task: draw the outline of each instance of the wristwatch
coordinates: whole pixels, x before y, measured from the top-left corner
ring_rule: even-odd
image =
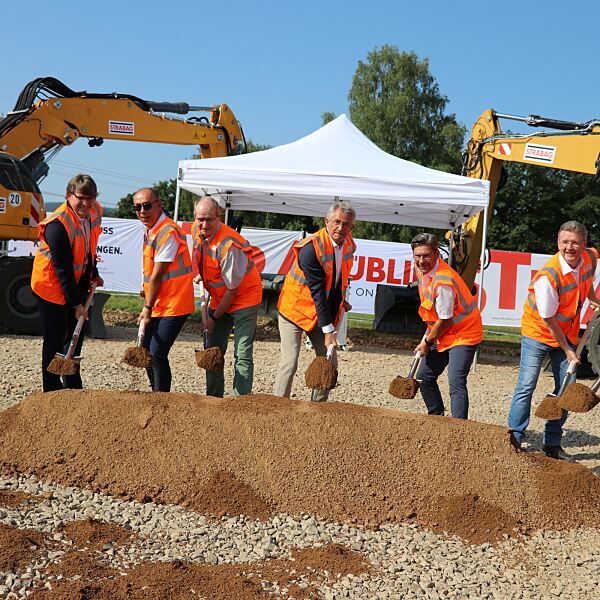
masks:
[[[152,312],[154,307],[149,305],[145,305],[144,308],[149,311]]]
[[[435,341],[435,340],[432,341],[428,340],[426,336],[423,339],[427,346],[432,347],[434,345]]]

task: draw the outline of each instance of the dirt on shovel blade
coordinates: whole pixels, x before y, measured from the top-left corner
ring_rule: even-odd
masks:
[[[598,396],[591,391],[591,389],[584,385],[579,383],[572,383],[567,388],[564,393],[560,398],[560,406],[567,411],[576,412],[588,412],[596,406],[600,400]]]
[[[388,392],[393,396],[400,399],[414,399],[419,388],[419,382],[413,378],[407,378],[398,376],[391,381]]]
[[[59,376],[66,375],[72,375],[76,374],[79,364],[78,362],[72,359],[68,359],[56,356],[55,356],[49,365],[47,370],[52,373]]]
[[[134,346],[126,349],[121,362],[133,367],[144,368],[148,368],[152,366],[152,355],[148,349],[142,347]]]
[[[338,372],[332,365],[330,361],[325,357],[316,357],[310,364],[305,373],[305,383],[308,388],[316,390],[330,390],[334,388],[337,382]]]
[[[564,410],[558,405],[559,398],[552,394],[547,394],[534,412],[536,417],[547,420],[552,420],[561,419]]]
[[[222,371],[224,367],[224,356],[219,347],[212,347],[205,350],[195,352],[195,357],[197,366],[208,371]]]

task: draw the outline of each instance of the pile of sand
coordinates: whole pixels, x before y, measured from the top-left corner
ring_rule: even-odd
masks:
[[[249,396],[223,400],[190,394],[175,394],[68,390],[31,396],[0,414],[0,471],[28,473],[63,484],[85,487],[123,497],[182,504],[205,514],[241,514],[262,517],[270,512],[311,513],[328,520],[345,521],[374,527],[383,522],[417,522],[438,531],[449,531],[476,542],[496,539],[504,533],[541,528],[562,529],[599,525],[600,479],[583,466],[548,459],[540,454],[516,453],[506,428],[474,422],[337,403],[316,404],[270,396]]]

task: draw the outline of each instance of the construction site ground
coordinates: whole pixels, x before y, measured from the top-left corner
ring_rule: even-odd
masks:
[[[150,394],[145,372],[121,364],[121,358],[137,337],[133,317],[115,311],[107,314],[109,340],[85,340],[82,374],[86,390],[40,394],[41,338],[3,335],[0,343],[0,598],[271,598],[600,598],[600,409],[568,417],[563,446],[576,463],[555,462],[541,455],[543,421],[533,416],[524,454],[514,451],[505,424],[518,370],[518,348],[509,345],[484,348],[470,380],[470,423],[443,417],[427,417],[419,392],[414,400],[399,400],[386,393],[392,378],[408,371],[414,340],[350,330],[350,351],[339,353],[339,380],[327,404],[310,404],[303,374],[314,355],[303,349],[291,401],[270,397],[280,355],[276,327],[263,321],[256,341],[254,397],[219,400],[202,397],[205,375],[195,364],[194,350],[203,345],[195,324],[189,324],[172,349],[173,395]],[[542,374],[533,407],[554,387],[549,375]],[[226,355],[226,395],[231,392],[233,352]],[[444,375],[440,383],[445,399],[449,396]]]

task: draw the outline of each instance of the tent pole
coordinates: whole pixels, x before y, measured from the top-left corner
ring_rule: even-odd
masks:
[[[485,207],[483,212],[484,214],[484,220],[481,252],[480,259],[480,275],[478,292],[477,305],[482,313],[483,292],[484,274],[485,268],[485,256],[487,243],[488,223],[488,207]],[[475,372],[477,364],[477,355],[476,353],[472,366],[472,371]]]
[[[451,268],[453,265],[453,249],[455,233],[455,226],[453,223],[450,231],[449,246],[448,263]]]
[[[177,179],[176,190],[175,202],[174,213],[174,221],[177,222],[178,218],[179,207],[180,199],[180,189],[179,182]]]

